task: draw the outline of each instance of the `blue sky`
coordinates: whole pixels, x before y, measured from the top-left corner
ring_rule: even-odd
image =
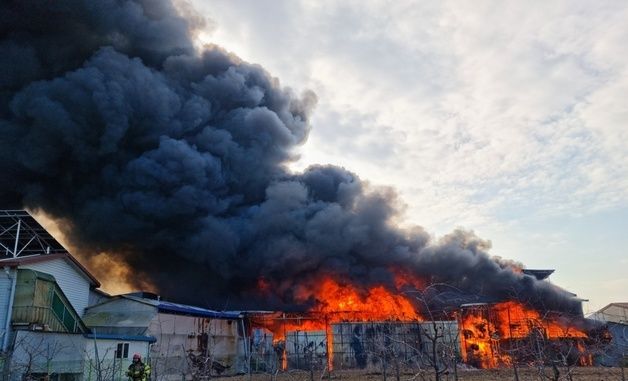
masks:
[[[590,312],[612,301],[628,301],[628,52],[628,4],[614,1],[473,2],[447,1],[192,0],[193,7],[208,21],[197,35],[198,44],[216,43],[246,60],[261,65],[294,91],[314,90],[319,99],[310,139],[300,149],[301,159],[291,164],[295,172],[313,163],[332,163],[352,170],[375,186],[394,186],[407,206],[403,225],[419,224],[437,237],[461,226],[493,242],[492,254],[523,262],[529,268],[556,268],[552,281],[591,301],[584,306]]]

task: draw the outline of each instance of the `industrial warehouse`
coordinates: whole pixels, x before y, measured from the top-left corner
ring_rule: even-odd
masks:
[[[535,363],[542,352],[532,350],[543,345],[543,361],[551,361],[558,355],[571,366],[618,365],[626,342],[625,302],[610,306],[599,312],[606,317],[595,321],[580,316],[544,315],[515,301],[493,300],[432,285],[411,298],[391,294],[382,288],[374,288],[362,300],[349,288],[338,289],[338,284],[323,282],[331,293],[326,307],[299,312],[256,311],[219,311],[161,300],[158,295],[142,292],[111,296],[99,290],[99,281],[70,254],[27,212],[19,210],[0,211],[0,243],[3,255],[0,260],[3,270],[0,280],[0,316],[3,380],[124,380],[133,354],[138,353],[152,366],[152,380],[199,379],[213,376],[294,370],[330,372],[345,369],[363,369],[393,373],[413,369],[455,370],[460,362],[476,368],[491,368]],[[544,280],[552,271],[525,270],[533,276]],[[407,299],[424,303],[431,308],[408,308]]]

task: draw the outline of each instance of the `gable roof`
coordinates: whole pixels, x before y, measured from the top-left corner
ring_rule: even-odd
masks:
[[[63,259],[65,260],[90,282],[91,286],[96,287],[100,287],[100,283],[77,259],[67,252],[62,253],[33,255],[14,258],[10,258],[0,259],[0,267],[8,266],[9,267],[18,267],[22,265],[45,262],[57,259]]]
[[[628,309],[628,302],[612,302],[598,311],[598,312],[602,312],[611,307],[614,306],[622,308]]]

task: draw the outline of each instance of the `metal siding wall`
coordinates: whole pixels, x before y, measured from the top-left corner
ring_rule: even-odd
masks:
[[[58,284],[78,314],[82,317],[88,304],[89,298],[90,283],[70,264],[65,260],[60,258],[45,262],[35,263],[22,266],[20,268],[26,268],[46,273],[54,276]]]
[[[4,339],[6,321],[7,313],[9,306],[9,300],[11,289],[12,280],[3,269],[1,269],[0,278],[0,350],[3,337]],[[9,271],[10,276],[12,277],[16,276],[15,271],[11,269]]]

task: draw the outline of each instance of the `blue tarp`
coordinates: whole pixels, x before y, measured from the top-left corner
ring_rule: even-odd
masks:
[[[241,317],[240,313],[232,312],[222,312],[186,305],[163,301],[157,301],[157,307],[160,312],[166,312],[173,313],[196,316],[205,317],[224,319],[237,319]]]
[[[88,334],[84,335],[86,338],[100,340],[98,339],[105,340],[110,340],[131,341],[143,341],[147,342],[152,343],[156,342],[156,338],[151,336],[135,335],[111,334],[103,334],[97,333],[99,334]]]

